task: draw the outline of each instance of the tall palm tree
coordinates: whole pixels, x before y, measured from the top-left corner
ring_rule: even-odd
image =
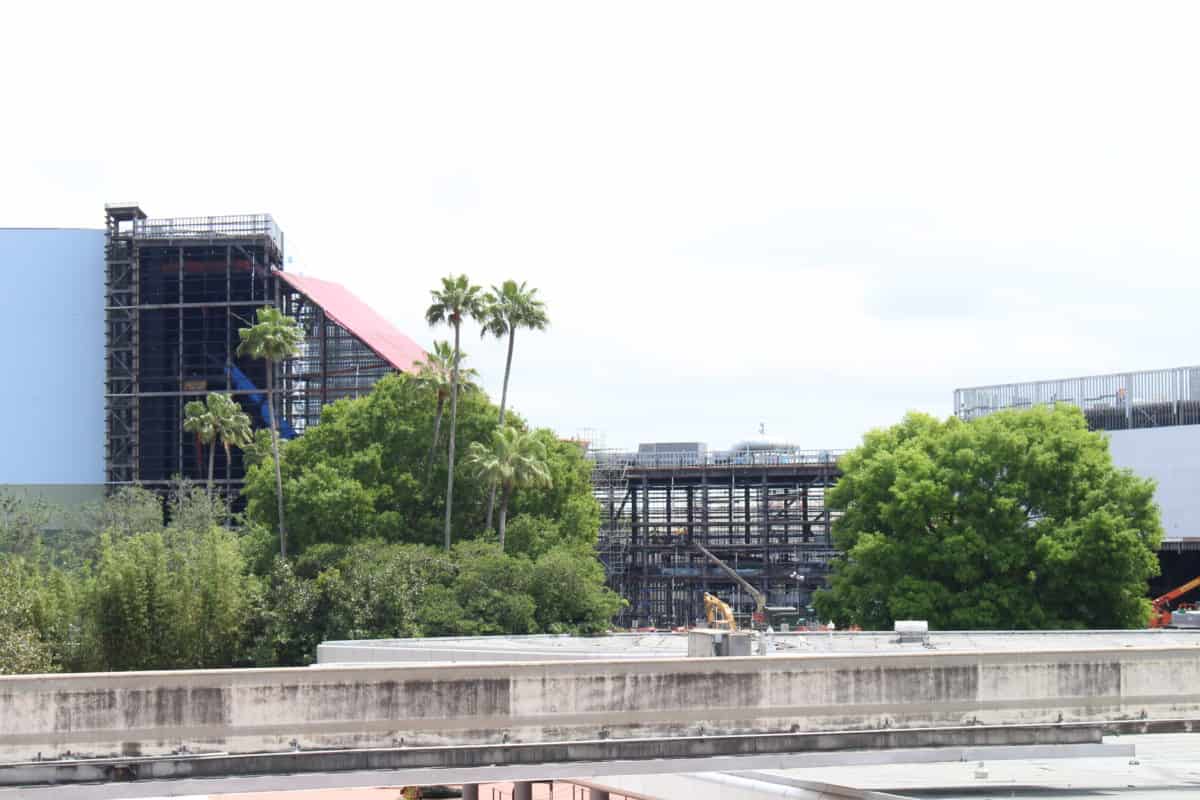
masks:
[[[275,473],[281,556],[286,558],[287,542],[284,517],[276,400],[274,390],[274,365],[296,354],[303,337],[303,330],[295,320],[272,307],[266,306],[257,311],[255,325],[239,330],[240,343],[237,349],[237,355],[266,360],[268,410]]]
[[[498,338],[508,337],[507,353],[499,415],[499,425],[504,426],[508,386],[511,370],[516,329],[523,327],[532,330],[544,330],[549,324],[544,302],[537,298],[537,288],[527,288],[525,281],[518,284],[513,280],[506,280],[500,287],[494,286],[485,297],[487,308],[481,337],[489,333]],[[497,488],[494,484],[490,490],[486,521],[486,528],[491,529]]]
[[[426,319],[431,326],[446,323],[454,328],[454,344],[452,366],[451,405],[451,421],[449,439],[448,471],[444,537],[446,550],[450,550],[452,505],[455,459],[455,446],[459,377],[460,341],[461,327],[464,317],[469,317],[478,321],[482,320],[485,310],[480,287],[471,283],[464,273],[458,276],[449,276],[442,279],[442,288],[430,291],[433,302],[427,310]]]
[[[446,341],[434,341],[432,352],[428,353],[425,360],[416,365],[415,379],[422,385],[432,390],[436,399],[435,421],[431,444],[425,467],[425,479],[427,483],[440,437],[440,428],[444,412],[445,402],[451,395],[454,359],[452,346]],[[476,389],[474,381],[478,376],[476,370],[461,366],[467,357],[467,353],[461,351],[458,356],[460,389],[465,393]]]
[[[500,488],[500,500],[498,524],[500,548],[504,550],[508,504],[513,492],[519,488],[552,485],[545,447],[534,435],[513,426],[503,426],[494,433],[490,446],[480,442],[473,442],[469,448],[467,461],[479,477]]]
[[[185,415],[183,429],[187,432],[195,434],[200,443],[209,447],[207,482],[207,494],[211,499],[213,492],[213,469],[216,444],[216,420],[206,401],[195,400],[187,403],[184,408]]]

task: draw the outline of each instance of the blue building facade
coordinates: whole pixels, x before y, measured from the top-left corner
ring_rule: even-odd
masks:
[[[0,396],[0,487],[22,487],[78,497],[102,492],[104,477],[104,230],[0,228],[0,273],[4,279],[0,334],[6,378]]]

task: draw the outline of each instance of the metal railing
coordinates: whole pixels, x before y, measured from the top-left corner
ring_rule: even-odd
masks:
[[[836,465],[838,458],[846,451],[836,450],[804,450],[796,448],[748,449],[713,451],[701,453],[660,452],[656,453],[641,453],[630,451],[590,451],[587,456],[601,467],[625,466],[630,467],[697,468],[702,467],[804,465]]]
[[[969,420],[1007,409],[1022,409],[1066,403],[1082,408],[1094,426],[1106,429],[1191,424],[1200,420],[1194,419],[1200,412],[1193,404],[1200,404],[1200,367],[1175,368],[1041,381],[1036,381],[956,389],[954,395],[954,412],[960,419]]]
[[[267,214],[253,214],[149,219],[133,220],[133,237],[140,239],[191,239],[269,237],[278,249],[282,249],[282,232],[271,216]]]

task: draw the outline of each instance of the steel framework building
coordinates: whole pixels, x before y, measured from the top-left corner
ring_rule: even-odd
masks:
[[[1200,367],[1176,368],[957,389],[954,394],[955,416],[968,420],[1001,410],[1067,403],[1081,407],[1092,430],[1118,430],[1200,424]]]
[[[106,204],[105,270],[106,286],[105,319],[105,484],[108,489],[134,484],[163,490],[178,477],[199,480],[207,473],[199,439],[183,431],[184,405],[214,390],[232,395],[258,427],[268,424],[267,363],[236,356],[240,329],[254,323],[255,309],[271,304],[297,316],[306,336],[296,359],[274,366],[276,393],[283,397],[280,425],[282,435],[292,437],[319,420],[320,408],[327,402],[368,391],[381,376],[393,371],[406,371],[425,354],[417,345],[393,329],[340,286],[283,272],[284,236],[269,214],[151,219],[134,203]],[[215,482],[228,491],[239,487],[245,474],[241,456],[237,451],[228,466],[218,459]]]
[[[642,446],[638,452],[592,451],[594,493],[603,510],[599,547],[610,587],[630,602],[617,621],[630,627],[691,625],[704,616],[703,594],[710,591],[730,603],[739,616],[748,621],[756,606],[753,598],[691,545],[701,543],[766,596],[769,606],[790,608],[804,618],[813,591],[823,585],[835,552],[830,537],[831,513],[825,502],[826,493],[840,475],[834,452],[800,450],[790,446],[754,443],[726,451],[708,451],[701,445]]]

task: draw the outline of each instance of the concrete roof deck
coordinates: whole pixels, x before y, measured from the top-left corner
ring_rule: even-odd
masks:
[[[334,641],[322,643],[318,649],[318,664],[395,663],[428,663],[592,660],[679,658],[687,656],[687,634],[683,632],[659,632],[651,633],[623,633],[589,637],[554,635],[459,637]],[[1200,630],[1149,630],[1081,631],[980,631],[930,632],[927,641],[901,642],[894,632],[793,632],[773,634],[772,656],[793,656],[807,654],[859,655],[930,652],[1022,652],[1159,647],[1200,647]]]
[[[1133,744],[1137,750],[1134,758],[1033,758],[1026,760],[990,760],[981,762],[862,764],[789,770],[763,770],[765,775],[852,786],[857,789],[894,793],[907,798],[947,798],[968,796],[976,800],[1029,797],[1081,798],[1119,796],[1128,800],[1135,798],[1188,797],[1200,792],[1200,737],[1195,734],[1146,734],[1105,738],[1104,742]]]

